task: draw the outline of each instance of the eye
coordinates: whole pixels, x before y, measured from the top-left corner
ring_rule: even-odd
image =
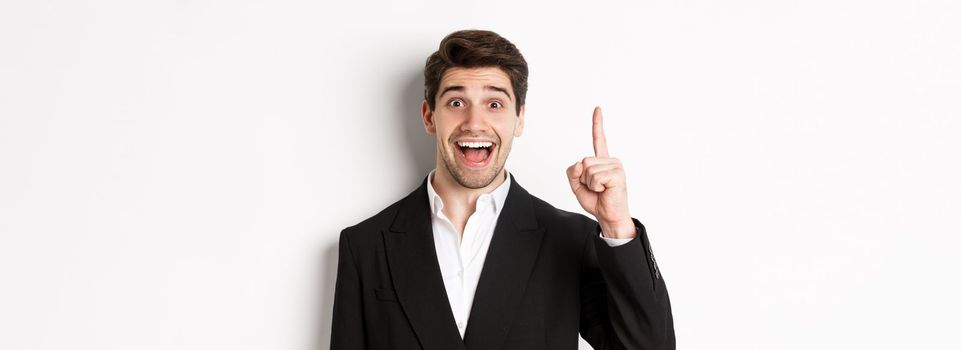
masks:
[[[493,109],[499,109],[503,107],[502,103],[498,101],[493,101],[489,103],[489,107]]]
[[[453,99],[448,102],[448,106],[452,107],[457,108],[463,107],[465,104],[462,100],[458,99]]]

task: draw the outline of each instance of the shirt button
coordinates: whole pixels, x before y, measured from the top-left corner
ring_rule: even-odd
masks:
[[[463,277],[463,271],[461,270],[462,271],[458,271],[457,276],[459,277]]]
[[[458,329],[459,328],[465,328],[464,322],[457,322]]]

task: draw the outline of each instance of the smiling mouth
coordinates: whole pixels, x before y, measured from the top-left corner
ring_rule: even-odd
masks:
[[[458,158],[467,166],[471,168],[480,168],[484,167],[488,164],[497,145],[489,141],[459,141],[454,143]]]

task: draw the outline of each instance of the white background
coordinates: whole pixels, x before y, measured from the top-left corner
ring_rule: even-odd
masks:
[[[610,150],[627,165],[632,213],[646,224],[672,297],[679,349],[958,349],[961,187],[961,10],[958,1],[646,1],[629,4],[466,2],[385,3],[293,1],[4,1],[0,7],[0,349],[327,349],[339,231],[379,211],[417,186],[433,163],[433,145],[419,124],[423,62],[444,35],[459,28],[493,29],[519,45],[531,68],[526,134],[517,140],[508,167],[529,191],[563,209],[580,211],[565,181],[564,168],[591,153],[590,118],[593,105],[604,106]]]

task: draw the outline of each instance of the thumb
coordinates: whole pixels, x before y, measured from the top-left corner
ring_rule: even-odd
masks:
[[[571,166],[567,168],[567,176],[572,190],[576,193],[578,189],[582,186],[580,178],[584,170],[582,162],[576,162]]]

